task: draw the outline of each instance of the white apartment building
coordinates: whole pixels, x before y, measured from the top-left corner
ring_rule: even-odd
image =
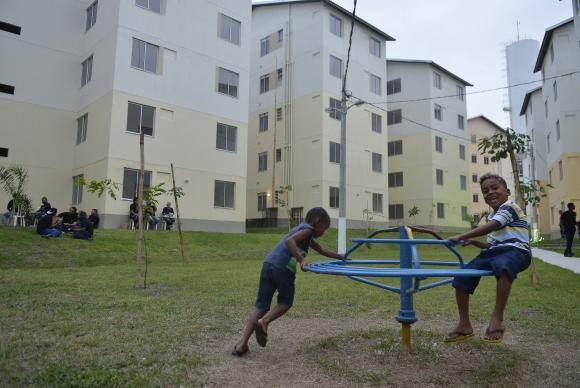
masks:
[[[509,159],[503,159],[497,162],[491,161],[491,156],[486,154],[482,155],[478,149],[478,144],[481,139],[490,137],[504,130],[499,125],[483,115],[479,115],[468,119],[468,129],[467,131],[469,139],[468,151],[469,177],[468,175],[470,202],[469,213],[477,223],[482,219],[485,212],[489,213],[491,209],[485,202],[479,182],[479,178],[486,173],[494,173],[504,177],[512,194],[515,193],[513,186],[513,175],[511,165]]]
[[[247,217],[251,225],[286,224],[288,210],[295,220],[301,220],[311,207],[321,206],[328,210],[334,226],[338,218],[339,192],[340,135],[341,122],[339,113],[333,109],[340,105],[342,80],[346,67],[352,14],[329,0],[316,1],[269,1],[253,4],[252,23],[248,159]],[[346,217],[348,227],[361,227],[366,214],[372,215],[373,223],[385,224],[387,220],[388,191],[387,186],[387,144],[386,111],[367,104],[348,110],[347,127]],[[357,17],[355,22],[346,88],[358,99],[374,103],[386,103],[385,41],[394,40],[389,35]]]
[[[546,119],[543,107],[544,102],[541,86],[529,91],[525,96],[520,112],[524,119],[526,127],[526,132],[530,137],[530,148],[529,152],[530,160],[530,169],[528,173],[532,180],[539,181],[541,186],[546,187],[549,183],[547,147],[546,136]],[[540,199],[540,206],[528,213],[528,217],[532,226],[538,226],[541,236],[548,237],[551,235],[550,229],[549,198],[544,197]]]
[[[558,210],[565,210],[567,202],[580,203],[580,130],[580,62],[580,38],[577,25],[579,18],[578,2],[573,0],[573,17],[547,29],[544,35],[534,70],[542,74],[542,108],[545,118],[545,127],[546,161],[548,172],[548,179],[553,187],[549,191],[549,198],[551,233],[552,237],[559,237],[559,224]]]
[[[469,211],[471,194],[468,190],[468,146],[465,87],[473,85],[432,61],[387,59],[388,124],[389,142],[388,148],[389,194],[389,215],[392,222],[413,223],[445,229],[465,228],[469,225],[464,220]],[[418,208],[419,214],[414,217],[409,217],[409,209]]]
[[[245,230],[245,209],[250,36],[251,2],[247,1],[87,0],[24,0],[0,2],[0,112],[2,118],[0,128],[0,165],[23,165],[31,176],[26,190],[38,206],[42,195],[62,211],[73,205],[83,210],[99,209],[103,227],[116,228],[127,223],[129,205],[136,192],[139,163],[139,133],[145,133],[145,186],[165,183],[166,189],[171,187],[171,162],[175,168],[176,185],[182,187],[185,194],[179,205],[184,229],[241,232]],[[122,184],[117,200],[89,193],[78,184],[80,176],[89,181],[108,178]],[[160,198],[161,206],[174,199],[168,195]],[[1,203],[8,201],[7,193],[1,192]]]

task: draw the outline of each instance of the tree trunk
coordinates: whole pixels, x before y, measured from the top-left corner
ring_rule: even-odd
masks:
[[[509,155],[513,173],[514,177],[515,193],[515,198],[516,202],[525,214],[526,209],[521,190],[521,185],[520,180],[519,171],[517,167],[517,163],[514,151],[509,149]]]
[[[136,236],[136,266],[137,266],[135,287],[140,287],[143,281],[142,270],[142,247],[144,223],[143,216],[143,205],[144,183],[144,134],[141,130],[140,137],[140,164],[138,188],[138,227]]]
[[[181,228],[180,215],[177,195],[175,182],[174,167],[172,162],[171,164],[172,179],[173,187],[174,199],[176,208],[176,212],[178,231],[180,242],[180,247],[182,258],[182,263],[185,264],[184,250],[182,232]]]

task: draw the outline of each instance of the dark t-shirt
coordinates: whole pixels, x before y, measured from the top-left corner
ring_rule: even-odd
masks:
[[[10,200],[8,203],[6,208],[8,212],[11,212],[13,209],[13,200]]]
[[[563,226],[566,231],[575,231],[576,221],[576,213],[572,211],[568,210],[563,213],[561,217],[561,221]]]
[[[40,233],[45,229],[50,228],[52,225],[53,216],[47,214],[38,220],[37,227],[37,232]]]
[[[85,222],[81,222],[79,221],[81,227],[92,237],[93,235],[94,230],[92,222],[87,219]]]
[[[44,212],[48,212],[52,208],[51,204],[47,202],[46,204],[42,204],[39,209],[39,211]]]
[[[78,218],[78,214],[77,213],[67,212],[62,212],[64,213],[60,213],[58,216],[62,218],[62,222],[65,224],[72,224],[76,222]]]
[[[90,215],[88,218],[91,223],[92,223],[94,228],[98,228],[99,223],[100,221],[100,219],[98,215]]]
[[[167,214],[174,213],[173,208],[169,207],[164,207],[162,211],[162,214]]]

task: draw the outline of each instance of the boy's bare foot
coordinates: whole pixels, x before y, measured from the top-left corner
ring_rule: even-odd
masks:
[[[267,343],[268,339],[267,338],[267,326],[263,325],[263,324],[260,319],[258,320],[255,325],[255,334],[256,340],[261,347],[265,347]]]
[[[240,357],[244,356],[249,350],[249,348],[247,345],[244,347],[240,347],[239,344],[236,344],[233,349],[232,353],[231,353],[233,356]]]

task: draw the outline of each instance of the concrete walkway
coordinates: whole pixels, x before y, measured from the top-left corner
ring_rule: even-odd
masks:
[[[572,271],[576,273],[576,274],[580,274],[580,257],[564,257],[563,254],[558,253],[538,248],[532,248],[532,256],[533,256],[547,263],[555,265]]]

